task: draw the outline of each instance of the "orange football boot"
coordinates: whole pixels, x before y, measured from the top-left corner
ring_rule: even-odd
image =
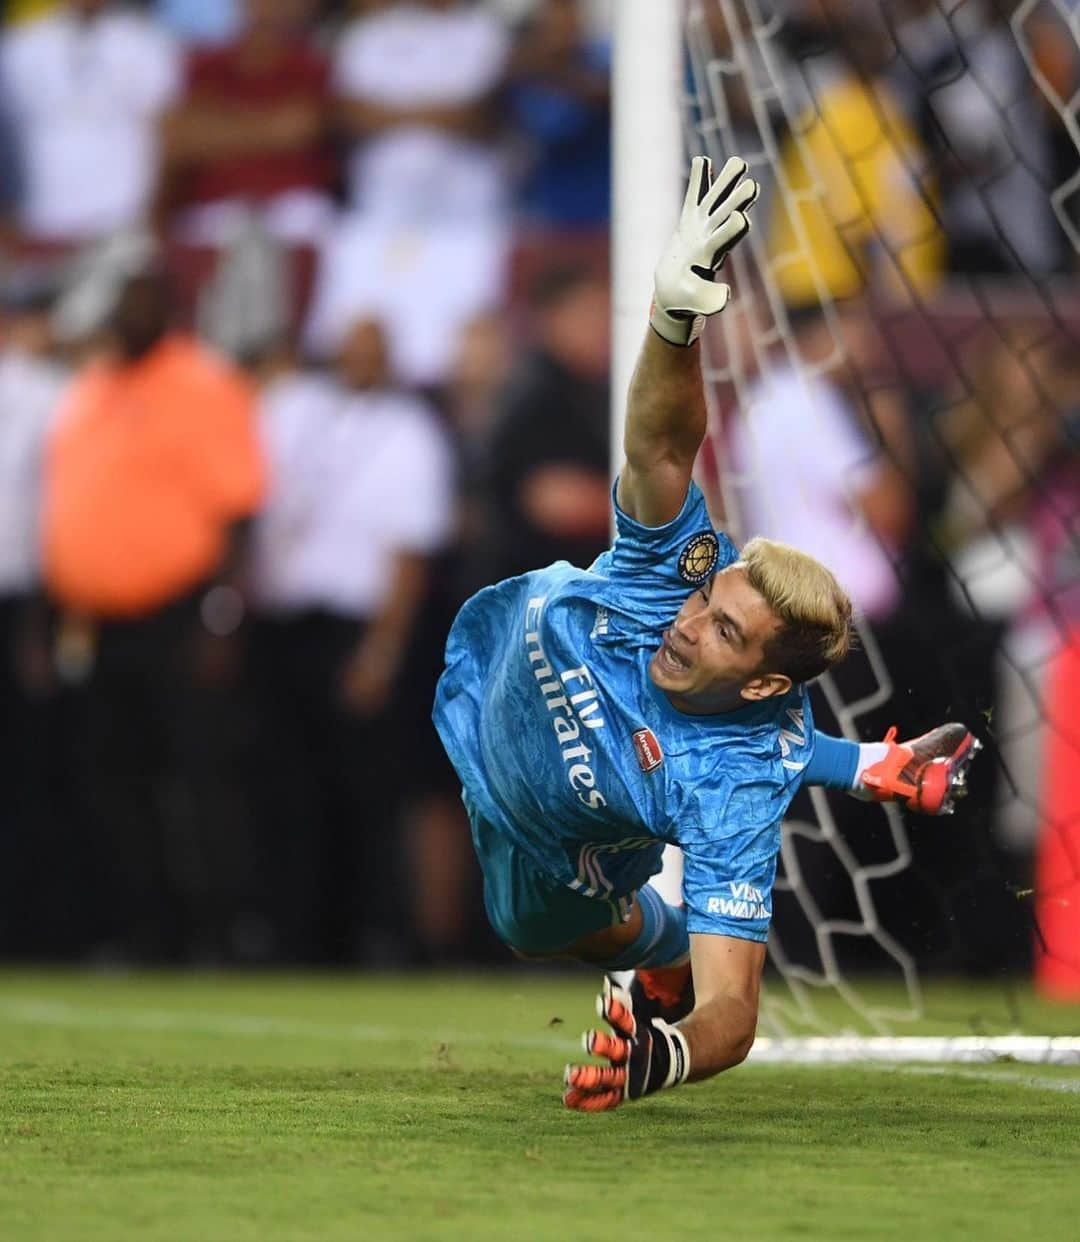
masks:
[[[952,814],[955,808],[955,800],[967,794],[967,768],[983,746],[962,723],[950,722],[909,741],[896,742],[896,727],[890,728],[884,740],[889,748],[887,756],[862,772],[861,781],[875,801],[902,801],[910,810],[929,815]]]

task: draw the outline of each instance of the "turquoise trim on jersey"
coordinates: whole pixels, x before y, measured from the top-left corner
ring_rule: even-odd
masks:
[[[804,689],[729,713],[703,717],[680,714],[648,676],[648,665],[666,629],[689,594],[739,555],[725,535],[713,532],[700,490],[692,484],[680,514],[663,527],[644,527],[616,507],[616,542],[586,571],[561,562],[485,589],[466,603],[452,626],[434,710],[435,723],[461,779],[471,818],[504,836],[553,886],[564,886],[608,911],[612,900],[627,899],[659,870],[664,843],[677,843],[684,850],[684,892],[689,930],[766,940],[781,823],[813,748],[812,716]]]
[[[815,734],[814,748],[805,773],[806,783],[851,793],[855,788],[860,759],[860,744],[844,738],[837,738],[824,734]]]

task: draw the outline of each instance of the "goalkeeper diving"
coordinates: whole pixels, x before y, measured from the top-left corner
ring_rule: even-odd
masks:
[[[629,990],[606,979],[599,1010],[611,1029],[589,1032],[585,1046],[599,1061],[566,1068],[566,1107],[595,1112],[726,1069],[745,1059],[754,1038],[782,819],[803,783],[818,784],[935,815],[951,810],[979,744],[963,724],[946,724],[912,741],[860,744],[815,732],[806,685],[847,655],[852,605],[830,570],[792,547],[755,537],[739,552],[724,534],[714,531],[691,472],[707,426],[698,341],[706,317],[723,311],[731,291],[715,277],[729,251],[747,234],[758,189],[741,158],[729,158],[714,180],[708,158],[694,158],[679,225],[656,270],[653,309],[628,396],[624,465],[614,490],[616,539],[588,570],[562,562],[486,588],[465,604],[451,629],[433,717],[462,782],[491,925],[521,958],[573,958],[611,972],[635,971]],[[684,851],[683,905],[671,906],[650,883],[667,842]]]

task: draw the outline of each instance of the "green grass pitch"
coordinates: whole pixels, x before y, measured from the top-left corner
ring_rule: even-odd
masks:
[[[1001,1065],[962,1069],[773,1068],[749,1064],[716,1079],[602,1116],[570,1115],[559,1106],[561,1070],[591,1018],[596,979],[589,974],[549,976],[524,967],[483,977],[449,978],[0,974],[0,1237],[6,1242],[305,1239],[584,1239],[697,1237],[704,1239],[1061,1239],[1080,1236],[1080,1069]],[[950,986],[930,993],[931,1030],[1004,1029],[1012,1022],[996,991]],[[1027,1026],[1044,1034],[1080,1031],[1080,1010],[1028,1007]]]

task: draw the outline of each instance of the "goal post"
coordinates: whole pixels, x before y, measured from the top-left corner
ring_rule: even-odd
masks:
[[[619,0],[615,7],[613,75],[613,202],[617,205],[612,217],[612,399],[610,424],[611,472],[613,480],[621,467],[627,391],[648,319],[654,266],[669,238],[680,199],[680,182],[684,168],[679,79],[682,61],[682,15],[679,0]],[[666,848],[663,873],[654,882],[667,901],[680,901],[682,868],[679,850]]]
[[[678,81],[682,56],[682,24],[679,0],[620,0],[615,7],[613,74],[613,201],[616,205],[612,219],[613,339],[611,437],[613,475],[620,469],[626,397],[634,364],[648,320],[654,266],[672,230],[684,162]]]

